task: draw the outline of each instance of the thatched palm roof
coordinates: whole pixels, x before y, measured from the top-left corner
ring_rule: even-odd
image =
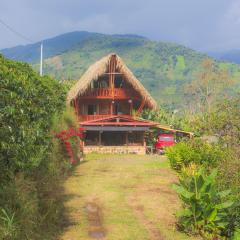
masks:
[[[118,55],[114,54],[109,54],[98,61],[89,67],[88,69],[72,88],[71,88],[69,92],[68,91],[67,102],[69,103],[79,95],[80,95],[85,92],[91,83],[91,82],[96,80],[107,71],[111,57],[115,55],[116,57],[116,68],[124,75],[125,79],[140,95],[144,100],[145,98],[145,105],[146,105],[150,108],[156,108],[157,105],[155,101],[141,83],[133,74]]]

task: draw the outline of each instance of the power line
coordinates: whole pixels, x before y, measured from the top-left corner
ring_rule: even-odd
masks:
[[[33,41],[29,38],[27,37],[15,30],[1,19],[0,18],[0,23],[3,25],[9,30],[18,36],[26,41],[31,42],[29,43],[33,43]]]
[[[1,19],[0,18],[0,23],[4,26],[9,30],[15,34],[19,37],[23,39],[28,42],[33,43],[33,41],[29,38],[22,34],[17,31],[10,26]],[[40,76],[44,75],[43,74],[43,43],[41,43],[40,48]]]

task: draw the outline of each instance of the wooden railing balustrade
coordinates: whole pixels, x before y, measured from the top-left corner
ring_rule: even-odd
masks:
[[[88,121],[102,119],[110,117],[119,116],[124,117],[128,117],[131,115],[114,115],[107,114],[103,115],[80,115],[79,114],[78,119],[80,122],[84,121]]]
[[[99,88],[97,89],[92,89],[87,91],[81,95],[81,98],[111,98],[122,99],[136,97],[135,93],[131,90],[124,88]]]

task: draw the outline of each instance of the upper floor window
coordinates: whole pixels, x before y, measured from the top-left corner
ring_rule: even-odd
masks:
[[[97,81],[94,81],[93,84],[93,86],[91,87],[96,88],[108,88],[109,82],[107,77],[105,76],[100,76]]]
[[[87,107],[87,111],[88,115],[96,115],[97,113],[97,108],[96,104],[89,104]]]
[[[118,75],[118,73],[115,77],[114,86],[116,88],[122,88],[123,86],[123,76],[122,75]]]

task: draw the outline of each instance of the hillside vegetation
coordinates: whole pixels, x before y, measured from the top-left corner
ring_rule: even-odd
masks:
[[[184,95],[186,85],[196,79],[196,75],[201,68],[201,62],[209,56],[200,53],[180,45],[172,43],[151,41],[143,37],[132,35],[108,35],[84,32],[73,32],[56,37],[45,41],[44,46],[44,55],[46,59],[44,63],[44,72],[51,75],[60,80],[74,80],[79,79],[89,66],[102,57],[112,52],[119,54],[134,73],[160,104],[173,108],[184,107]],[[36,61],[39,55],[39,43],[32,45],[28,45],[24,47],[17,47],[14,49],[6,49],[1,51],[9,57],[24,61],[28,61],[34,64],[35,69],[38,70],[38,65]],[[240,75],[240,67],[234,64],[221,62],[215,62],[219,69],[228,71],[237,82],[237,87],[232,88],[234,93],[239,90],[240,83],[239,79]]]

